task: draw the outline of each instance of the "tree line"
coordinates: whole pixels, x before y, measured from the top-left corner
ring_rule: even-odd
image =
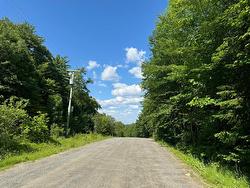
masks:
[[[129,124],[125,124],[121,122],[116,120],[112,117],[104,113],[104,114],[97,113],[93,118],[94,124],[94,129],[96,133],[108,136],[123,137],[136,137],[138,136],[138,132],[136,128],[136,124],[135,123]]]
[[[44,44],[44,39],[36,34],[34,27],[27,23],[16,24],[5,18],[0,21],[0,116],[0,157],[12,152],[20,152],[24,147],[24,142],[34,142],[39,143],[52,141],[53,136],[64,136],[66,131],[65,128],[69,95],[69,76],[68,72],[69,66],[68,59],[59,55],[54,56]],[[70,132],[69,136],[81,133],[87,133],[95,131],[95,129],[99,130],[98,126],[93,124],[97,121],[93,117],[98,114],[98,110],[100,106],[94,98],[90,96],[87,84],[93,82],[89,79],[84,79],[86,72],[84,68],[80,68],[75,74],[73,89],[73,96],[72,103],[73,109],[70,120]]]
[[[202,159],[206,162],[218,162],[242,171],[250,171],[250,47],[250,1],[245,0],[220,1],[216,0],[171,0],[167,11],[160,16],[155,29],[150,39],[152,57],[143,64],[143,78],[142,86],[145,91],[143,109],[136,123],[138,136],[146,137],[153,136],[157,139],[164,140]]]

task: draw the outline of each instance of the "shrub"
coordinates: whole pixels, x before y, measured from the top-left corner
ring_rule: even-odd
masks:
[[[50,135],[55,138],[56,138],[60,137],[64,135],[64,128],[63,128],[56,124],[52,124],[50,132]]]
[[[2,105],[0,105],[0,155],[2,155],[11,150],[12,151],[17,149],[18,145],[19,144],[17,144],[20,139],[21,133],[21,126],[29,121],[29,117],[27,113],[24,109],[27,105],[28,104],[28,100],[20,99],[16,97],[11,97],[11,98],[5,101],[4,101]]]
[[[22,134],[28,139],[33,142],[39,143],[44,142],[48,142],[50,139],[50,134],[47,123],[48,123],[49,119],[48,120],[47,114],[43,114],[39,112],[40,113],[32,118],[31,117],[31,121],[27,123],[22,125]]]
[[[98,114],[93,117],[95,132],[99,134],[106,135],[113,135],[111,136],[115,135],[115,120],[111,117],[107,115],[103,114]]]

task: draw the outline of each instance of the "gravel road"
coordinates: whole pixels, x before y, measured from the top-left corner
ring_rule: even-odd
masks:
[[[19,164],[10,169],[0,172],[0,188],[7,188],[23,187],[28,188],[57,188],[55,187],[70,188],[78,187],[85,188],[176,188],[181,187],[186,188],[190,187],[194,188],[203,186],[198,179],[193,177],[192,172],[169,152],[150,139],[132,138],[113,138],[98,142],[80,148],[74,149],[33,162]]]

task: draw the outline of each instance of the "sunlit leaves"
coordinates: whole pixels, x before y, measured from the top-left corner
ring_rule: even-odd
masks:
[[[223,1],[211,0],[193,0],[189,1],[179,0],[172,0],[166,13],[160,16],[154,32],[150,39],[152,54],[150,61],[143,66],[144,79],[142,85],[146,92],[143,109],[136,125],[151,127],[152,134],[157,138],[162,139],[186,148],[193,147],[193,151],[200,147],[200,157],[205,156],[210,159],[231,164],[238,163],[243,167],[249,165],[250,159],[247,155],[250,147],[248,139],[250,134],[249,130],[250,120],[250,49],[250,4],[248,0]]]

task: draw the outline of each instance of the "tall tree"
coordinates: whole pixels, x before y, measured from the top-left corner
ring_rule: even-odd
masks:
[[[27,23],[21,24],[15,24],[7,19],[2,19],[0,23],[0,95],[4,100],[14,96],[28,100],[27,110],[30,116],[34,116],[41,112],[48,115],[49,119],[49,129],[51,124],[58,124],[61,128],[65,126],[69,93],[69,78],[67,70],[69,68],[67,58],[59,56],[54,57],[44,45],[44,41],[42,37],[38,36],[35,31],[34,27]],[[93,131],[93,123],[91,118],[97,111],[99,104],[89,94],[87,87],[87,84],[92,82],[84,78],[86,71],[82,69],[76,75],[74,89],[73,101],[74,111],[72,115],[72,120],[71,129],[72,133],[83,133]]]
[[[137,126],[147,130],[157,138],[166,140],[183,148],[191,148],[193,152],[204,159],[215,160],[229,164],[243,167],[249,164],[249,129],[250,122],[249,101],[250,92],[249,83],[250,76],[249,53],[249,28],[250,24],[249,1],[245,0],[224,1],[208,0],[201,1],[197,0],[186,1],[182,0],[172,0],[166,13],[161,16],[150,40],[152,54],[152,58],[143,65],[144,78],[142,85],[146,92],[142,112],[137,122]]]
[[[73,104],[72,102],[73,108],[73,112],[72,123],[70,128],[72,133],[77,133],[84,132],[84,133],[88,132],[92,132],[94,129],[94,124],[92,120],[92,117],[97,113],[97,109],[101,108],[100,107],[100,106],[94,98],[89,95],[89,91],[87,88],[87,84],[92,82],[90,79],[86,80],[82,78],[85,76],[86,72],[84,68],[83,68],[76,72],[75,75],[73,93]]]

